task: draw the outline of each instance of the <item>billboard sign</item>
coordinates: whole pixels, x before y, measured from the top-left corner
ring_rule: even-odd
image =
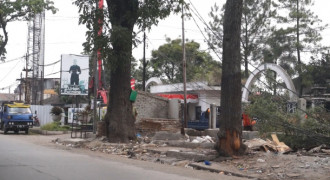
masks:
[[[60,89],[61,95],[88,95],[88,88],[89,66],[89,56],[75,55],[67,54],[63,54],[61,57],[61,91]]]

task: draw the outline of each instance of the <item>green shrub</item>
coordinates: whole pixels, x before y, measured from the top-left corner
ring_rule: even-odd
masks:
[[[296,113],[288,113],[286,110],[287,100],[282,97],[276,97],[269,95],[262,95],[258,97],[254,97],[253,102],[246,107],[245,111],[252,117],[257,117],[258,119],[256,126],[260,134],[264,137],[269,137],[270,133],[275,132],[280,132],[279,138],[285,143],[294,149],[308,148],[322,144],[330,145],[330,133],[329,113],[325,112],[323,108],[322,110],[316,108],[312,110],[309,110],[307,119],[303,119],[304,112],[297,110]]]
[[[42,126],[41,125],[41,130],[54,131],[66,131],[70,129],[70,126],[65,125],[63,126],[59,125],[61,124],[57,122],[53,122],[46,124]]]

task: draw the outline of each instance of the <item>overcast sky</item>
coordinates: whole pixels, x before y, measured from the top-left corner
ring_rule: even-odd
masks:
[[[49,64],[56,61],[60,60],[62,54],[80,54],[83,48],[81,44],[85,41],[85,29],[83,25],[78,26],[78,10],[76,6],[72,5],[72,0],[53,0],[59,11],[54,15],[49,12],[46,13],[45,55],[45,64]],[[9,88],[4,88],[19,82],[15,80],[20,78],[20,75],[25,64],[25,61],[23,57],[27,51],[27,22],[14,22],[8,24],[9,40],[7,47],[7,63],[0,63],[0,88],[0,92],[9,92]],[[149,59],[152,50],[156,49],[161,45],[165,43],[165,37],[169,37],[173,39],[181,37],[181,20],[179,15],[173,15],[165,20],[160,22],[158,26],[152,28],[151,32],[147,33],[148,41],[146,53]],[[202,35],[192,19],[185,21],[186,34],[186,38],[198,42],[202,45],[201,49],[207,49]],[[330,24],[329,12],[330,2],[329,0],[315,0],[315,5],[312,10],[322,19],[324,24]],[[216,1],[219,4],[224,2],[224,0],[191,0],[192,4],[196,7],[198,11],[205,20],[209,22],[208,13]],[[60,72],[60,63],[45,68],[45,78],[60,77],[59,70]],[[322,34],[324,39],[321,44],[330,46],[330,28],[327,28]],[[137,59],[142,59],[142,44],[138,47],[133,50],[133,56]],[[200,28],[203,30],[205,26],[199,21],[198,21]],[[16,88],[13,85],[11,92]]]

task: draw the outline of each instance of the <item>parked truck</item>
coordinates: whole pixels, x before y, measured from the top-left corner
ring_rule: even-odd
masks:
[[[28,134],[30,128],[34,127],[33,126],[33,115],[30,108],[30,105],[22,103],[14,102],[3,102],[1,103],[0,112],[0,127],[3,131],[5,135],[6,134],[10,131],[14,131],[15,133],[19,133],[19,131],[25,131],[25,134]]]

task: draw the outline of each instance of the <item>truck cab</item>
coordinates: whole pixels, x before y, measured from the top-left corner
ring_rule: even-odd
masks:
[[[30,105],[22,103],[12,102],[3,102],[0,109],[0,128],[5,132],[3,133],[7,135],[8,131],[14,131],[15,133],[19,133],[19,131],[25,131],[26,134],[28,134],[29,128],[33,128],[33,115],[30,108]]]

